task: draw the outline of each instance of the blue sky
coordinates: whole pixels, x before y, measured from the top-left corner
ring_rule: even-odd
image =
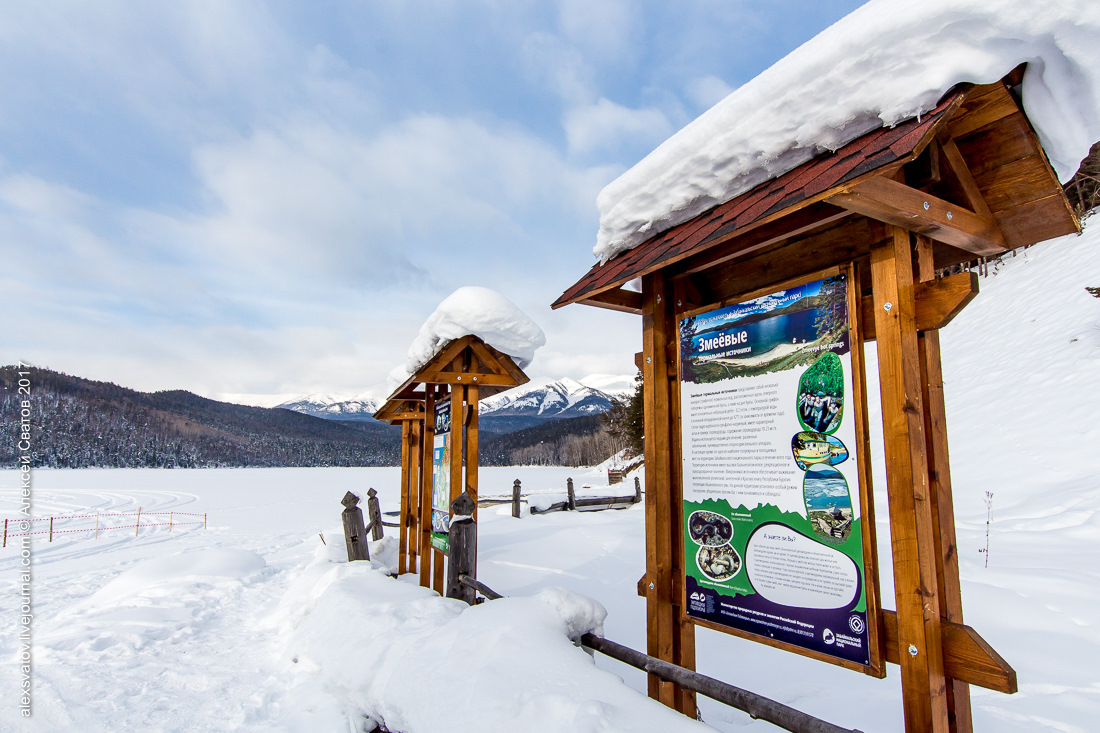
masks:
[[[419,326],[444,297],[462,285],[481,285],[501,291],[541,324],[548,338],[528,374],[552,377],[631,373],[640,341],[640,318],[576,305],[551,313],[549,304],[592,265],[599,189],[708,107],[860,3],[564,0],[560,2],[393,0],[373,2],[62,2],[9,4],[0,16],[0,236],[5,265],[0,274],[6,305],[0,328],[0,363],[26,362],[145,390],[183,388],[213,397],[383,390],[386,375],[403,357]]]

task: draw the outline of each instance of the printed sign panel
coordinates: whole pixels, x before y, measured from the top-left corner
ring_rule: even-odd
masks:
[[[871,665],[864,548],[855,424],[859,416],[853,390],[847,274],[842,273],[680,320],[680,373],[684,501],[685,599],[688,615],[769,642],[856,665]]]
[[[450,454],[451,408],[449,400],[443,400],[435,405],[435,432],[433,440],[432,483],[432,519],[431,542],[432,546],[445,553],[449,550],[450,501],[451,481],[451,461]]]

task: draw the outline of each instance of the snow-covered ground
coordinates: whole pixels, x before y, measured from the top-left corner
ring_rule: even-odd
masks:
[[[348,490],[379,489],[384,511],[397,509],[397,469],[35,471],[35,515],[177,512],[207,513],[210,525],[125,529],[34,539],[34,718],[18,719],[18,559],[11,546],[0,552],[0,731],[42,731],[346,731],[363,730],[363,713],[383,715],[396,730],[690,730],[700,726],[646,701],[644,675],[599,655],[593,662],[568,639],[599,622],[599,609],[561,588],[603,604],[605,636],[644,650],[645,607],[634,588],[644,569],[643,509],[511,517],[509,505],[481,508],[478,578],[512,598],[467,610],[361,564],[342,563],[339,498]],[[976,729],[986,731],[1092,731],[1100,714],[1100,473],[1093,448],[1099,439],[1100,303],[1084,287],[1100,285],[1100,225],[1086,236],[1033,247],[981,282],[982,294],[942,334],[966,620],[1017,669],[1021,690],[1014,697],[973,689]],[[701,628],[698,632],[698,669],[845,726],[870,731],[901,730],[898,668],[881,681]],[[517,467],[481,470],[482,495],[509,495],[513,479],[546,498],[564,492],[566,477],[607,490],[601,470]],[[736,711],[703,699],[704,723],[723,731],[772,729]],[[16,516],[18,475],[0,471],[0,517]],[[876,475],[880,556],[888,557],[885,479]],[[984,566],[986,491],[994,492],[989,567]],[[392,562],[393,542],[374,546],[383,563]],[[881,579],[886,606],[893,606],[889,573]],[[103,517],[104,527],[134,520]]]

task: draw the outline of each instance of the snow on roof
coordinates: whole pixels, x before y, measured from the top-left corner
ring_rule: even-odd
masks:
[[[498,292],[484,287],[466,286],[459,289],[443,300],[422,326],[409,349],[405,365],[396,367],[390,375],[391,388],[396,387],[417,371],[450,342],[468,335],[473,335],[511,357],[521,369],[526,368],[534,358],[535,351],[545,344],[545,336],[541,328],[512,302]]]
[[[824,150],[833,150],[883,125],[891,126],[929,111],[947,91],[960,82],[993,83],[1022,63],[1028,63],[1022,86],[1023,105],[1060,180],[1068,180],[1100,135],[1100,2],[1085,0],[1022,2],[1018,0],[927,0],[918,4],[896,0],[871,0],[729,95],[603,189],[597,200],[601,218],[594,253],[602,262],[802,164]]]

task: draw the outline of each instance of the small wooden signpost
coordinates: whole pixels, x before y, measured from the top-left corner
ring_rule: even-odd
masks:
[[[973,273],[936,277],[949,266],[1078,231],[1080,226],[1016,96],[1023,66],[995,84],[957,86],[927,115],[865,134],[594,267],[553,305],[580,303],[641,315],[645,421],[647,572],[638,587],[647,596],[648,654],[694,670],[696,625],[703,625],[882,677],[885,661],[900,666],[906,731],[971,731],[970,684],[1010,694],[1018,689],[1014,670],[963,620],[938,331],[978,293]],[[858,395],[877,384],[882,407],[895,610],[880,608],[866,415]],[[701,400],[713,400],[743,424],[724,431],[714,417],[707,438],[742,442],[717,462],[683,438],[694,420],[712,420]],[[771,314],[795,318],[799,310],[814,314],[809,334],[753,353],[754,324]],[[827,592],[802,586],[784,563],[813,562],[815,575],[851,614],[843,629],[828,620]],[[694,693],[650,675],[649,695],[691,716],[696,712]],[[763,610],[787,619],[778,625],[813,636],[804,642],[780,641],[753,619]],[[840,356],[846,387],[809,366],[828,352]],[[866,341],[877,341],[878,375],[867,382],[861,351]],[[827,278],[844,274],[847,297],[826,297]],[[849,327],[844,338],[829,338],[833,313],[843,311]],[[855,666],[837,653],[840,642],[865,646]],[[863,543],[863,563],[851,565],[838,552]],[[735,608],[724,616],[706,604],[717,596]],[[788,430],[785,456],[771,431]],[[843,424],[853,446],[835,437]],[[622,287],[641,277],[641,293]],[[742,582],[746,574],[768,593]],[[722,499],[717,484],[737,498]],[[729,387],[726,395],[706,385]]]
[[[421,585],[444,593],[444,568],[452,503],[465,491],[473,503],[471,516],[476,522],[478,483],[478,404],[480,399],[528,382],[528,378],[509,356],[497,350],[476,336],[468,335],[450,342],[394,392],[375,415],[376,419],[392,424],[399,422],[403,425],[400,563],[398,572],[418,572]]]

